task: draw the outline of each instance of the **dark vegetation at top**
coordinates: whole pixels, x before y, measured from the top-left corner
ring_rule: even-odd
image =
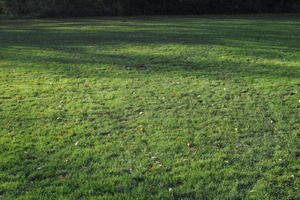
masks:
[[[191,15],[204,14],[225,14],[248,13],[257,13],[300,12],[300,0],[0,0],[0,13],[16,16],[52,16],[91,16],[114,15],[148,15],[181,14],[179,15],[187,14]]]

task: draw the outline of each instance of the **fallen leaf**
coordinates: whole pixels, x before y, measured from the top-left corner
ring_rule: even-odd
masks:
[[[69,130],[68,133],[71,134],[75,134],[75,130]]]

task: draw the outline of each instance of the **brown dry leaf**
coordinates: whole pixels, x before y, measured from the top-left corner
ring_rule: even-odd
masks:
[[[145,132],[145,128],[143,126],[139,126],[138,129],[139,131],[144,132]]]
[[[193,148],[193,144],[191,143],[187,143],[187,146],[191,148],[192,146]]]
[[[68,130],[68,133],[73,135],[74,133],[75,135],[75,130]]]
[[[153,166],[154,167],[149,168],[150,171],[153,171],[157,169]]]
[[[143,127],[142,126],[139,130],[142,132],[145,132],[145,128]]]
[[[60,174],[59,179],[65,179],[66,177],[61,175]]]
[[[158,165],[154,165],[150,168],[149,169],[150,171],[154,171],[158,169],[163,165],[160,164]]]
[[[109,112],[100,112],[101,115],[105,115],[109,114]]]

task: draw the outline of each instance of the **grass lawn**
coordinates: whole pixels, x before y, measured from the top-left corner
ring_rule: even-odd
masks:
[[[240,16],[178,17],[112,18],[97,18],[0,20],[0,199],[48,200],[147,199],[300,199],[300,15],[246,15]]]

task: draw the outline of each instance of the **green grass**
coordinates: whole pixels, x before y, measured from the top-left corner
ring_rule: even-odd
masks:
[[[256,15],[252,16],[167,17],[125,18],[1,20],[0,25],[0,199],[34,199],[38,200],[49,199],[87,200],[100,199],[300,199],[300,173],[300,15]]]

